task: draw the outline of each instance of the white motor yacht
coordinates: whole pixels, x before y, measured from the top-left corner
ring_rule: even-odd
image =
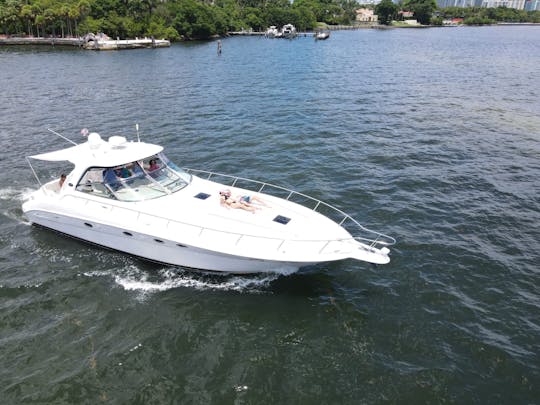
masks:
[[[113,136],[104,141],[98,133],[90,133],[86,142],[63,149],[28,157],[31,168],[40,183],[39,177],[31,164],[32,160],[71,162],[75,166],[62,183],[57,179],[46,183],[29,195],[22,208],[30,222],[99,245],[160,263],[228,273],[294,272],[302,266],[351,258],[377,264],[389,263],[389,246],[396,242],[393,238],[367,229],[337,208],[301,193],[265,183],[206,171],[181,169],[168,159],[161,146],[138,141],[127,141],[125,137]]]
[[[270,26],[265,33],[265,36],[268,38],[274,38],[278,35],[279,31],[276,26]]]
[[[329,38],[330,34],[330,32],[328,31],[318,31],[317,33],[316,31],[315,38],[317,40],[325,40]]]
[[[285,24],[287,25],[284,25],[281,31],[282,35],[282,37],[288,39],[292,39],[296,37],[297,35],[297,31],[294,25],[290,24]]]

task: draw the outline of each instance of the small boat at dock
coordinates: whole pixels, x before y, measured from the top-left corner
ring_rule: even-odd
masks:
[[[315,34],[315,39],[318,40],[325,40],[329,38],[330,34],[330,32],[328,31],[317,31]]]
[[[295,26],[291,24],[285,24],[280,30],[275,26],[270,26],[264,33],[265,37],[270,38],[283,38],[290,39],[295,38],[298,34]]]
[[[282,29],[281,31],[282,37],[287,39],[291,39],[295,38],[298,34],[295,26],[291,24],[285,24]]]
[[[278,35],[279,31],[276,26],[271,26],[266,30],[265,35],[268,38],[274,38]]]

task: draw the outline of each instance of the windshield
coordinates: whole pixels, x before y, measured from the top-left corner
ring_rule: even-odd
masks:
[[[163,153],[155,155],[142,160],[119,166],[106,168],[102,167],[92,167],[86,171],[77,186],[77,190],[103,197],[116,199],[122,201],[142,201],[156,198],[179,191],[191,182],[191,176],[171,162]]]

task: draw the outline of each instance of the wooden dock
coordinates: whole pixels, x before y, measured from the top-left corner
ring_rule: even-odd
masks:
[[[253,31],[233,31],[226,33],[231,36],[264,36],[265,34],[265,32]]]
[[[73,46],[91,50],[115,50],[128,49],[155,48],[170,47],[170,41],[162,39],[158,40],[151,38],[120,40],[93,38],[89,39],[87,35],[86,37],[70,38],[52,38],[30,37],[18,37],[0,38],[0,45],[36,45],[59,46]]]
[[[127,49],[150,48],[155,48],[170,47],[170,41],[162,39],[163,40],[158,40],[151,38],[147,38],[141,39],[137,39],[125,40],[111,40],[113,39],[105,40],[88,41],[82,46],[86,49],[93,50],[116,50]]]
[[[73,46],[82,47],[84,43],[83,38],[53,38],[31,37],[13,37],[1,38],[0,36],[0,45],[39,45],[58,46]]]

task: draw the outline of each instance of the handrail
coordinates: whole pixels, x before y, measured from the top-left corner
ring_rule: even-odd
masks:
[[[364,227],[351,217],[340,210],[324,202],[304,194],[287,189],[283,187],[244,178],[199,170],[191,169],[183,169],[189,172],[196,172],[207,173],[210,177],[219,175],[233,179],[233,184],[236,184],[239,180],[246,181],[262,185],[259,190],[261,190],[265,187],[270,188],[274,188],[285,191],[289,193],[287,200],[296,194],[318,203],[316,207],[309,209],[316,210],[321,204],[344,216],[340,225],[349,220],[363,231],[377,235],[375,239],[372,239],[353,235],[349,238],[329,239],[293,239],[273,237],[241,233],[212,228],[171,219],[160,215],[146,213],[132,208],[118,206],[110,203],[100,197],[93,199],[84,198],[75,194],[65,194],[61,195],[62,199],[67,197],[78,199],[85,201],[85,205],[91,202],[109,206],[111,210],[125,210],[137,214],[137,219],[141,214],[165,221],[167,229],[170,224],[178,224],[193,227],[199,230],[198,234],[201,238],[206,231],[217,232],[231,236],[238,237],[234,245],[238,245],[244,238],[253,238],[271,240],[280,242],[277,248],[278,251],[286,241],[295,243],[299,242],[320,243],[324,245],[319,250],[319,255],[331,242],[343,242],[355,240],[365,245],[369,245],[369,248],[389,246],[393,245],[396,241],[391,237]]]
[[[285,198],[288,202],[294,195],[300,196],[316,203],[315,207],[312,208],[308,207],[304,204],[299,204],[320,213],[321,212],[316,210],[322,205],[342,216],[341,220],[338,225],[342,226],[346,221],[350,221],[363,232],[369,233],[375,235],[375,239],[365,238],[366,237],[352,235],[354,240],[366,242],[372,247],[377,245],[388,246],[393,246],[396,242],[394,238],[379,232],[366,228],[353,218],[341,210],[325,202],[305,194],[288,189],[284,187],[268,183],[236,176],[213,172],[204,170],[187,168],[182,169],[189,173],[203,173],[207,175],[206,179],[208,180],[212,177],[218,176],[233,179],[233,181],[230,187],[234,187],[238,181],[243,181],[260,185],[258,192],[259,194],[265,188],[274,188],[283,191],[288,192],[288,196]]]
[[[158,219],[166,221],[166,227],[168,228],[171,223],[179,224],[197,228],[199,229],[198,237],[201,237],[205,231],[219,232],[220,233],[237,237],[236,246],[244,237],[249,238],[255,238],[276,241],[281,242],[277,248],[278,251],[285,242],[299,242],[326,243],[320,250],[320,254],[328,244],[332,242],[342,242],[354,240],[358,238],[320,239],[289,239],[241,233],[230,231],[225,231],[221,229],[206,227],[176,220],[171,219],[160,215],[151,214],[130,208],[117,206],[103,201],[96,200],[85,198],[72,194],[65,194],[60,197],[63,198],[71,198],[83,200],[85,205],[91,202],[106,205],[112,210],[124,210],[137,214],[137,218],[138,220],[141,214]],[[50,191],[46,191],[47,195]],[[54,194],[49,195],[54,196]]]

